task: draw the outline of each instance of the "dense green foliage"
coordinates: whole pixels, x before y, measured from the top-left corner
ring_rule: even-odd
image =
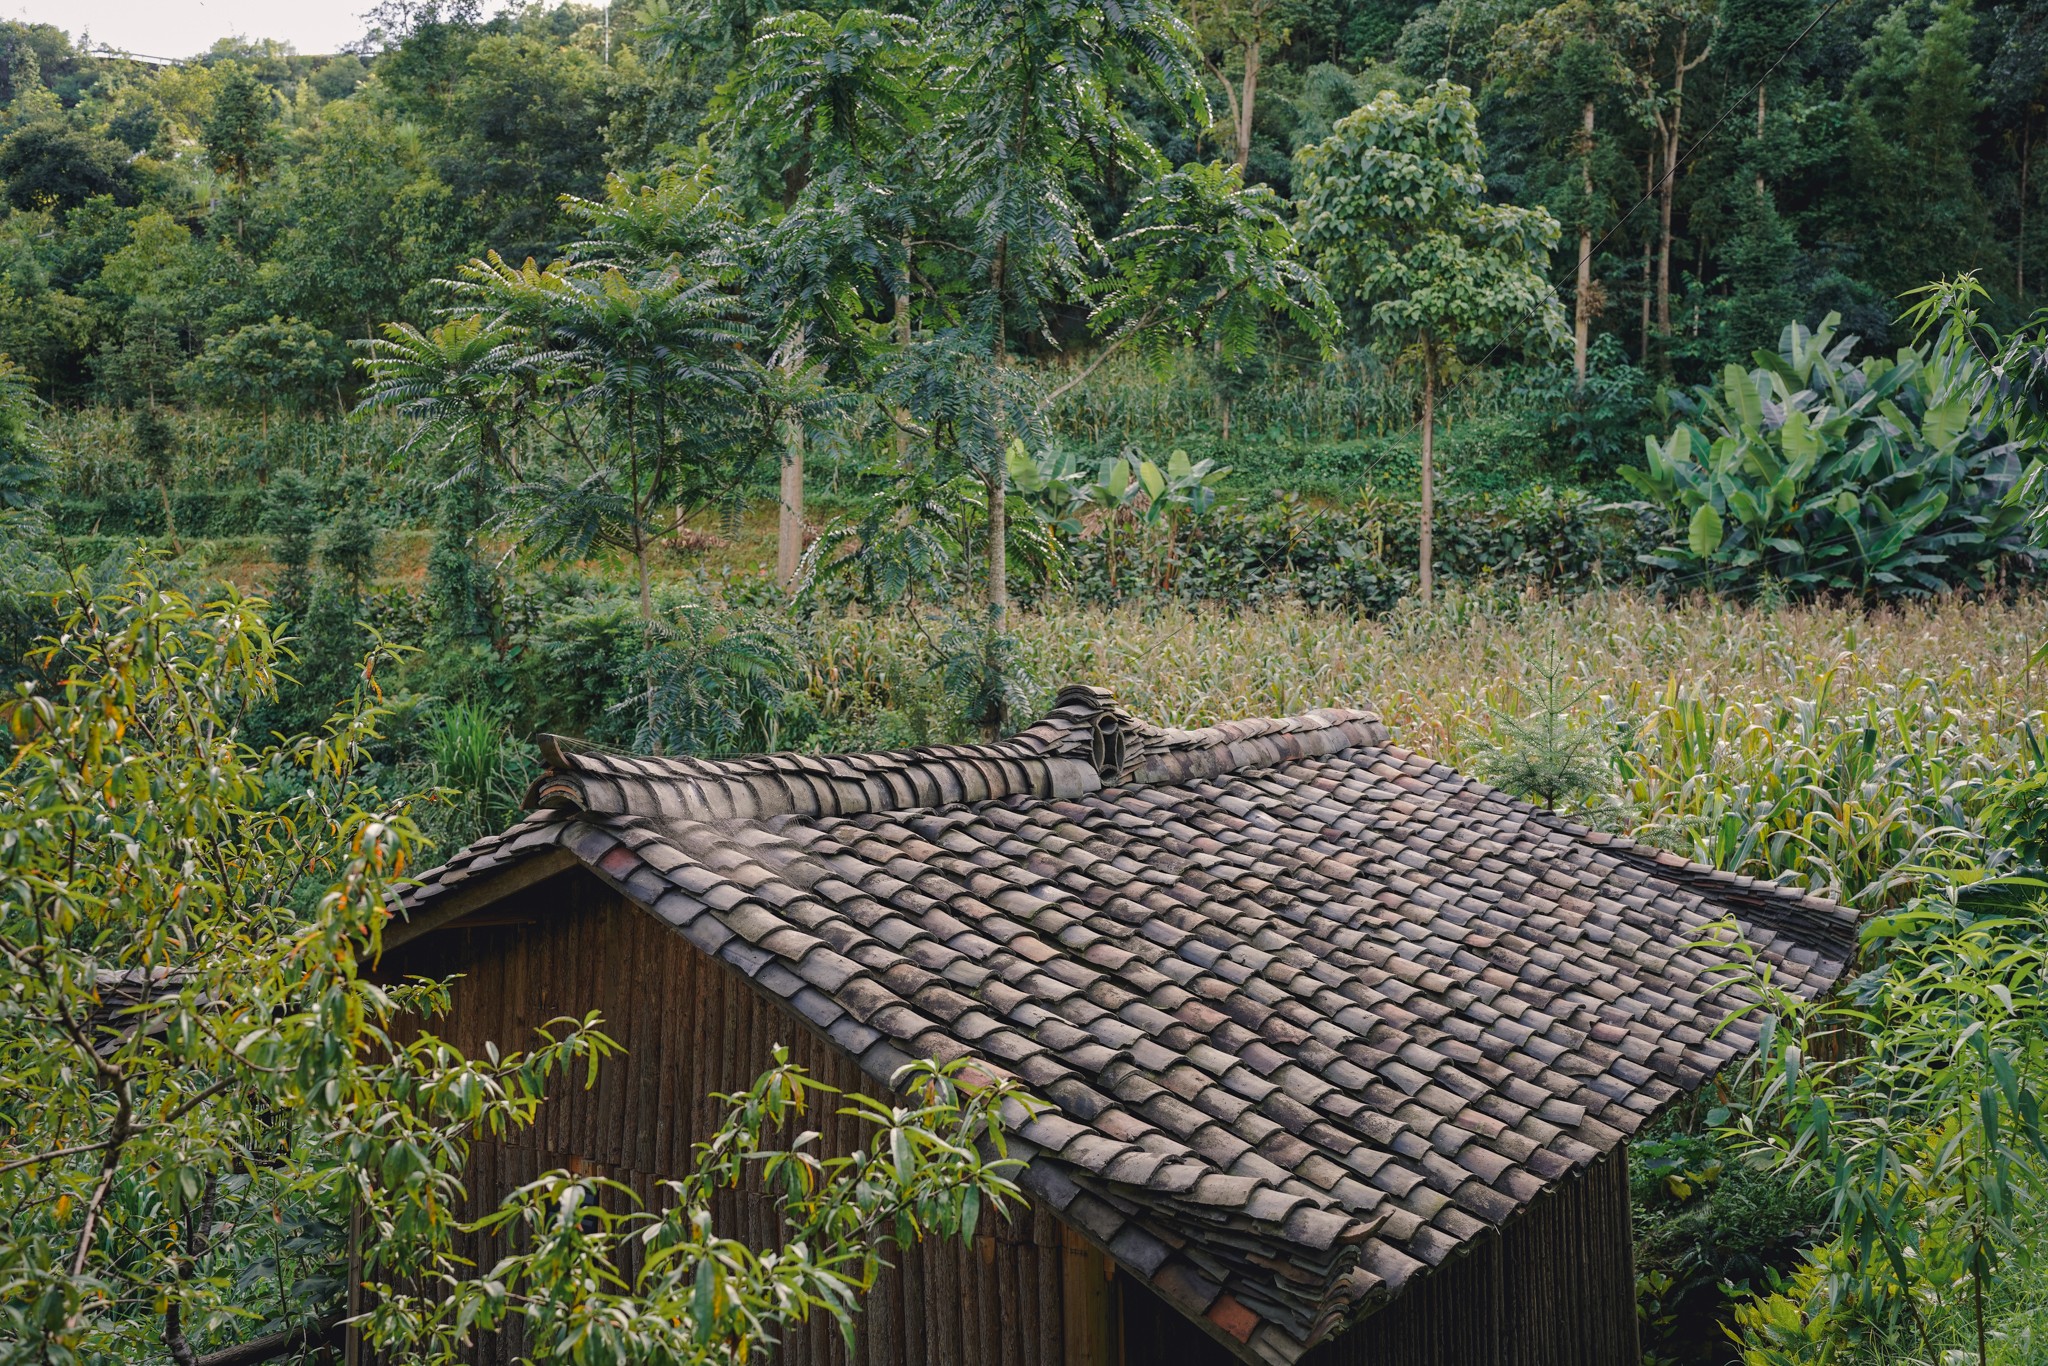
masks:
[[[531,1040],[469,1060],[417,1024],[448,1008],[445,983],[374,986],[369,977],[397,885],[421,841],[410,798],[389,799],[370,760],[386,710],[361,688],[316,737],[251,745],[247,716],[276,697],[282,656],[256,605],[231,595],[195,602],[145,570],[104,594],[73,587],[57,603],[62,631],[34,660],[51,684],[21,683],[4,708],[8,762],[0,775],[0,991],[13,1005],[0,1024],[9,1123],[0,1141],[0,1359],[14,1364],[178,1359],[270,1329],[328,1338],[351,1270],[343,1229],[357,1221],[356,1273],[375,1293],[365,1338],[392,1361],[454,1363],[479,1330],[521,1318],[532,1342],[570,1344],[585,1361],[734,1362],[816,1313],[848,1326],[888,1239],[963,1235],[1016,1196],[1001,1130],[1012,1087],[924,1062],[905,1069],[900,1104],[845,1099],[874,1135],[863,1151],[838,1155],[781,1146],[823,1089],[782,1057],[704,1141],[662,1212],[635,1212],[624,1188],[556,1171],[528,1184],[474,1228],[518,1230],[486,1277],[455,1252],[462,1169],[473,1139],[532,1124],[549,1082],[574,1071],[588,1084],[617,1047],[592,1018],[547,1021]],[[713,1233],[710,1200],[764,1169],[792,1238],[764,1250]],[[646,1250],[630,1286],[616,1280],[616,1249],[629,1237]]]
[[[617,13],[609,34],[596,7],[534,7],[484,18],[474,6],[419,4],[388,8],[364,53],[317,58],[227,41],[189,65],[159,71],[80,53],[55,29],[10,23],[0,165],[13,211],[0,234],[7,351],[54,397],[122,394],[141,352],[165,348],[154,383],[245,328],[298,325],[330,347],[396,317],[423,322],[438,279],[491,247],[513,262],[554,252],[576,235],[556,196],[595,196],[608,169],[637,174],[713,152],[731,171],[749,216],[799,208],[812,182],[826,182],[873,242],[919,207],[881,202],[861,182],[924,180],[941,168],[894,131],[953,117],[930,106],[930,71],[902,24],[835,12],[777,17],[754,48],[755,13],[743,7]],[[1573,3],[1220,4],[1195,15],[1198,63],[1154,88],[1110,46],[1070,69],[1090,84],[1028,111],[991,84],[972,117],[1010,121],[998,142],[963,124],[954,140],[1024,158],[1040,123],[1072,138],[1110,92],[1127,112],[1087,137],[1102,152],[1148,136],[1175,162],[1241,158],[1247,183],[1300,193],[1294,156],[1387,86],[1411,95],[1445,74],[1478,91],[1492,192],[1566,224],[1549,262],[1575,310],[1579,229],[1590,230],[1591,331],[1616,337],[1639,362],[1701,368],[1773,341],[1791,313],[1810,326],[1831,309],[1879,348],[1891,345],[1889,297],[1932,276],[1979,271],[2008,324],[2032,306],[2044,230],[2035,113],[2048,72],[2040,18],[2022,0],[1846,5],[1809,33],[1816,4],[1591,4],[1586,41]],[[1043,238],[1023,205],[1070,203],[1090,234],[1108,236],[1148,168],[1105,175],[1096,167],[1014,163],[1033,180],[957,203],[984,242],[1011,235],[1020,342],[1033,347],[1045,272],[1072,269],[1066,226]],[[843,81],[813,86],[795,74],[833,43],[850,55]],[[1199,70],[1214,116],[1177,124]],[[1020,28],[1011,66],[1025,71],[1036,35]],[[1686,172],[1660,186],[1673,137]],[[321,385],[309,382],[278,404],[317,403]],[[1073,338],[1074,321],[1051,318],[1051,336]]]
[[[1902,348],[1895,359],[1849,360],[1857,338],[1835,335],[1839,318],[1831,313],[1813,333],[1797,323],[1786,327],[1777,353],[1759,352],[1757,370],[1728,366],[1721,385],[1696,389],[1685,420],[1663,441],[1647,440],[1647,470],[1621,473],[1670,516],[1675,541],[1646,558],[1681,588],[1834,590],[1874,597],[1989,584],[2008,561],[2028,555],[2038,459],[1993,407],[1987,363],[1972,349],[1936,339],[1930,349]]]
[[[551,1176],[493,1217],[530,1247],[480,1278],[451,1259],[445,1198],[471,1131],[531,1119],[546,1073],[610,1048],[589,1020],[487,1064],[387,1037],[435,988],[381,995],[356,975],[392,877],[514,817],[539,728],[674,754],[904,746],[1014,728],[1066,681],[1102,682],[1168,725],[1371,701],[1406,742],[1552,807],[1736,872],[1797,882],[1871,916],[1854,984],[1816,1010],[1771,996],[1771,1047],[1637,1147],[1645,1345],[1699,1366],[1976,1359],[2040,1330],[2042,1000],[2036,878],[2048,864],[2034,590],[2048,393],[2035,118],[2048,94],[2048,18],[2032,0],[1101,0],[768,11],[745,4],[523,5],[486,17],[471,0],[399,0],[357,51],[316,58],[237,41],[165,70],[82,53],[51,27],[0,23],[0,642],[18,686],[0,800],[0,977],[29,1007],[1,1019],[0,1070],[17,1102],[0,1156],[8,1360],[158,1359],[332,1316],[346,1202],[377,1222],[378,1335],[419,1361],[506,1317],[582,1360],[725,1360],[812,1311],[845,1318],[888,1226],[951,1236],[1008,1195],[994,1096],[920,1071],[868,1151],[833,1164],[758,1151],[814,1097],[786,1067],[743,1096],[671,1211],[628,1211],[589,1183]],[[757,1157],[776,1164],[812,1257],[764,1259],[693,1220],[712,1188]],[[777,578],[762,574],[759,513],[781,476]],[[627,1283],[595,1270],[627,1238],[656,1247]],[[136,536],[178,557],[136,575]],[[91,1013],[132,984],[131,1017]]]

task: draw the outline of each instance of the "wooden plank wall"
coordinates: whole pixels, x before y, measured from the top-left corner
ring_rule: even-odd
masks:
[[[1304,1358],[1303,1366],[1639,1366],[1633,1256],[1626,1149],[1610,1154],[1540,1197],[1498,1236],[1482,1239],[1461,1259],[1426,1276],[1401,1298]],[[1128,1366],[1234,1366],[1231,1354],[1150,1292],[1128,1286],[1124,1304]]]
[[[473,1212],[495,1205],[505,1192],[554,1168],[619,1180],[652,1205],[659,1181],[686,1170],[692,1144],[710,1133],[724,1116],[712,1094],[742,1091],[772,1064],[771,1045],[783,1042],[811,1075],[845,1091],[878,1092],[853,1062],[727,966],[709,959],[664,924],[582,873],[572,872],[492,909],[488,927],[441,931],[406,946],[385,961],[384,974],[459,975],[452,1015],[431,1027],[467,1052],[492,1039],[505,1050],[529,1047],[535,1026],[595,1009],[627,1053],[601,1068],[595,1089],[583,1090],[580,1077],[556,1080],[535,1127],[509,1141],[477,1143],[469,1175]],[[1063,1286],[1104,1282],[1102,1257],[1090,1247],[1070,1247],[1059,1222],[1031,1207],[1009,1221],[987,1222],[971,1247],[952,1241],[899,1249],[871,1295],[851,1354],[828,1320],[800,1326],[774,1359],[793,1366],[1114,1366],[1068,1355],[1069,1336],[1094,1345],[1114,1335],[1065,1322]],[[721,1232],[763,1247],[777,1241],[781,1228],[770,1199],[755,1188],[721,1196],[713,1215]],[[828,1151],[847,1152],[863,1138],[862,1126],[842,1116],[813,1112],[804,1124],[823,1133]],[[481,1366],[510,1362],[521,1344],[501,1339],[483,1345],[474,1359]],[[493,1252],[478,1246],[467,1253],[486,1266]]]

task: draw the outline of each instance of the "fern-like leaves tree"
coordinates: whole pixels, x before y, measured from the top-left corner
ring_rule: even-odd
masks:
[[[582,471],[575,480],[551,470],[515,488],[527,551],[545,558],[579,558],[603,549],[622,551],[634,561],[642,620],[651,630],[655,620],[650,570],[655,547],[708,508],[729,499],[761,454],[758,369],[746,351],[755,334],[740,291],[737,225],[726,195],[708,173],[677,173],[642,186],[614,177],[603,200],[565,200],[565,213],[589,235],[547,266],[510,264],[494,255],[463,268],[456,314],[505,331],[534,395],[530,418]]]
[[[929,21],[932,33],[945,36],[949,94],[933,134],[950,151],[950,210],[970,226],[975,284],[960,313],[964,338],[941,340],[950,349],[968,339],[1000,369],[1013,351],[1013,328],[1044,336],[1054,302],[1082,293],[1100,249],[1076,190],[1082,176],[1144,178],[1165,168],[1125,106],[1124,97],[1143,92],[1165,109],[1204,122],[1205,101],[1195,72],[1193,36],[1174,8],[1157,0],[939,0]],[[961,446],[957,454],[984,484],[987,507],[987,600],[992,626],[1001,629],[1007,609],[1006,452],[1013,432],[1001,432],[996,440]],[[973,432],[986,423],[954,424],[955,432]]]
[[[387,324],[382,336],[367,343],[362,365],[371,383],[357,411],[394,410],[418,424],[402,451],[408,456],[422,452],[437,480],[436,536],[428,562],[429,592],[436,632],[447,642],[480,643],[493,638],[493,593],[477,540],[494,516],[496,496],[506,475],[517,476],[513,441],[531,386],[523,380],[518,333],[481,315],[451,318],[425,330],[406,324]]]
[[[929,80],[931,62],[921,27],[907,15],[856,8],[833,18],[800,9],[762,21],[741,63],[721,90],[711,115],[765,143],[764,151],[787,168],[788,209],[749,244],[748,263],[756,316],[762,319],[766,394],[780,418],[782,451],[777,568],[781,583],[795,587],[804,548],[804,463],[810,422],[845,411],[844,396],[867,376],[880,351],[907,339],[909,261],[920,192],[931,176],[917,164],[919,135],[929,128],[935,89]],[[872,323],[893,314],[897,327],[887,334]]]
[[[1049,408],[1126,345],[1137,344],[1154,362],[1167,363],[1180,350],[1208,342],[1221,362],[1233,363],[1257,347],[1261,327],[1271,314],[1283,314],[1310,337],[1328,338],[1341,323],[1320,275],[1302,260],[1284,201],[1267,186],[1246,186],[1238,166],[1197,162],[1159,176],[1140,193],[1107,246],[1111,269],[1088,290],[1095,302],[1089,325],[1104,342],[1090,362],[1043,396],[1041,410]]]

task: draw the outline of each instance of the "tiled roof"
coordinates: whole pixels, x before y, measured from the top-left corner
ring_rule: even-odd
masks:
[[[1624,1138],[1755,1040],[1750,1020],[1715,1030],[1744,996],[1708,926],[1733,912],[1751,946],[1795,990],[1811,993],[1834,981],[1855,945],[1850,911],[1565,822],[1395,746],[1371,713],[1335,710],[1179,732],[1136,722],[1104,692],[1069,688],[1046,720],[1001,744],[843,757],[780,755],[724,761],[612,757],[549,739],[530,817],[430,873],[407,899],[415,915],[466,882],[547,851],[562,850],[804,1016],[882,1082],[913,1056],[972,1057],[1017,1077],[1047,1108],[1017,1125],[1026,1188],[1248,1360],[1288,1363]]]

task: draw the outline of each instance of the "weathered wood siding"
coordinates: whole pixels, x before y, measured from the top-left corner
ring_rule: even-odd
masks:
[[[557,1079],[534,1127],[509,1141],[477,1143],[468,1180],[477,1211],[547,1170],[563,1168],[620,1181],[653,1205],[660,1181],[687,1170],[692,1147],[724,1118],[713,1093],[742,1091],[773,1064],[772,1047],[781,1042],[811,1075],[841,1089],[875,1095],[881,1088],[803,1022],[657,920],[585,875],[570,872],[487,911],[491,925],[432,933],[386,958],[385,974],[458,975],[451,1014],[432,1028],[467,1052],[493,1040],[503,1049],[525,1048],[548,1019],[596,1011],[627,1053],[601,1067],[595,1089],[583,1089],[580,1076]],[[1114,1332],[1066,1321],[1064,1286],[1074,1283],[1077,1313],[1088,1314],[1086,1291],[1103,1282],[1104,1260],[1091,1248],[1064,1238],[1058,1221],[1033,1207],[1006,1221],[987,1222],[972,1246],[936,1241],[897,1251],[868,1301],[851,1356],[829,1321],[804,1326],[774,1357],[790,1366],[1066,1366],[1071,1339],[1098,1343]],[[770,1198],[753,1188],[724,1194],[713,1208],[719,1230],[759,1246],[774,1243],[781,1228]],[[829,1151],[847,1152],[863,1139],[862,1125],[828,1112],[813,1112],[804,1123],[822,1132]],[[475,1359],[483,1366],[510,1361],[517,1343],[486,1343]]]
[[[1304,1366],[1639,1366],[1628,1169],[1624,1149],[1609,1155],[1540,1196],[1497,1236],[1483,1237],[1458,1261],[1423,1277],[1408,1293],[1304,1358]],[[1236,1358],[1177,1311],[1126,1279],[1124,1299],[1128,1366],[1235,1366]]]

